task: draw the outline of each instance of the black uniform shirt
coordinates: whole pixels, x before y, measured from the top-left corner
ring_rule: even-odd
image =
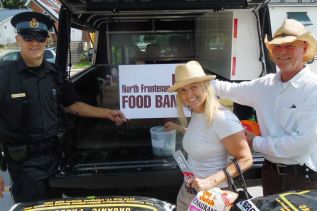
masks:
[[[58,114],[58,94],[61,89],[61,101],[64,106],[68,106],[78,101],[78,96],[69,82],[65,80],[59,85],[58,81],[59,76],[58,71],[61,71],[54,65],[44,60],[43,64],[37,68],[28,68],[21,57],[17,61],[11,62],[0,66],[0,142],[11,143],[32,143],[44,141],[53,137],[57,134],[60,123],[60,114]]]

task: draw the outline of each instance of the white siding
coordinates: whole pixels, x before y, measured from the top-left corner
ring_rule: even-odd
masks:
[[[71,28],[71,41],[82,41],[82,31],[77,29]]]
[[[13,26],[12,26],[10,22],[11,18],[9,19],[7,19],[1,22],[0,23],[0,44],[2,45],[11,44],[16,42],[15,37],[15,30]]]

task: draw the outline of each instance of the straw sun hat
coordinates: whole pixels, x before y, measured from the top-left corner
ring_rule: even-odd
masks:
[[[314,34],[306,29],[303,24],[293,19],[286,19],[283,23],[281,27],[276,31],[272,40],[268,42],[267,35],[266,35],[265,39],[265,44],[271,55],[272,47],[275,45],[290,43],[291,43],[298,40],[303,41],[304,41],[308,44],[307,46],[307,50],[304,56],[304,62],[311,61],[317,53],[317,39]]]
[[[196,61],[190,61],[190,62],[176,66],[175,73],[175,82],[168,90],[168,92],[174,92],[178,90],[178,89],[182,87],[190,84],[193,83],[205,81],[209,81],[214,79],[217,77],[214,75],[206,75],[200,64]]]

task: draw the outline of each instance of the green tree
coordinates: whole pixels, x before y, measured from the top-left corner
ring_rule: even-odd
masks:
[[[10,9],[14,9],[25,8],[24,4],[26,3],[26,0],[0,0],[3,6],[3,8]]]

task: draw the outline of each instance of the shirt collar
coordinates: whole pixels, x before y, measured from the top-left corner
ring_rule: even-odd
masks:
[[[28,66],[27,66],[22,58],[23,57],[19,54],[18,56],[17,63],[18,70],[21,72],[27,70],[28,70]],[[47,62],[44,58],[43,63],[43,73],[45,74],[51,71],[56,72],[56,70],[53,65],[49,62]]]
[[[310,70],[309,66],[308,65],[304,65],[306,66],[297,74],[290,80],[290,83],[296,88],[298,88],[302,83],[302,81],[306,79],[307,72],[311,71]]]
[[[281,83],[282,87],[286,88],[288,85],[292,85],[294,88],[298,88],[302,83],[302,79],[303,81],[307,72],[311,70],[310,69],[308,65],[304,65],[306,66],[299,72],[290,80],[287,82],[282,82],[281,79],[281,75],[280,71],[275,75],[275,79],[280,83]]]
[[[44,59],[43,64],[43,66],[46,70],[56,72],[56,70],[53,65],[53,64],[47,61],[45,60],[47,59]]]

